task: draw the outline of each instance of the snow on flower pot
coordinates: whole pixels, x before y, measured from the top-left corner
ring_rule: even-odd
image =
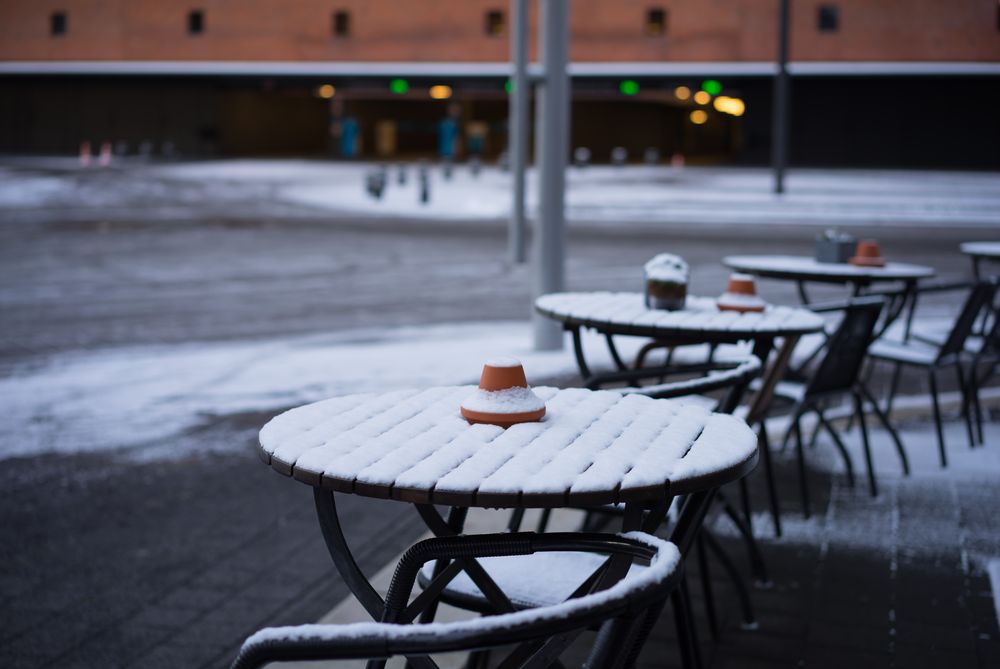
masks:
[[[646,263],[644,267],[645,275],[645,300],[647,308],[669,310],[679,310],[685,307],[689,274],[688,264],[681,257],[671,254],[659,254]]]
[[[758,296],[754,276],[738,273],[732,273],[726,290],[716,301],[718,309],[722,311],[751,312],[763,312],[767,304]]]
[[[865,267],[884,267],[886,263],[885,258],[881,256],[880,250],[877,241],[868,239],[858,241],[854,256],[850,258],[849,262],[854,265]]]
[[[471,423],[480,423],[496,425],[503,428],[519,423],[539,421],[546,413],[545,402],[531,390],[527,383],[522,364],[515,358],[494,358],[485,363],[481,376],[479,387],[475,392],[463,401],[460,407],[460,414]]]

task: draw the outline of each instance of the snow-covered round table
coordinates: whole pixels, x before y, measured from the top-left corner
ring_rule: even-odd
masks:
[[[971,258],[975,278],[979,279],[981,274],[980,267],[982,261],[1000,262],[1000,242],[965,242],[960,245],[960,250]]]
[[[775,255],[739,255],[724,257],[723,264],[731,269],[763,278],[794,281],[803,304],[808,305],[810,301],[805,284],[811,282],[851,286],[852,297],[865,294],[874,283],[903,283],[903,289],[884,294],[888,303],[883,313],[882,322],[878,329],[879,336],[911,305],[906,321],[905,336],[909,334],[916,297],[917,282],[934,277],[937,271],[931,267],[906,263],[888,262],[882,267],[862,267],[844,263],[822,263],[811,257]]]
[[[547,402],[547,413],[540,422],[515,425],[505,430],[492,425],[470,425],[459,415],[459,405],[475,388],[468,385],[339,397],[292,409],[272,419],[260,432],[260,457],[275,470],[313,487],[321,527],[336,566],[357,598],[376,619],[384,604],[357,566],[340,527],[334,492],[412,502],[435,535],[460,533],[467,507],[534,508],[625,503],[626,530],[655,527],[662,519],[671,497],[689,493],[683,513],[695,514],[688,526],[696,528],[715,488],[746,475],[757,462],[757,438],[744,421],[732,416],[712,413],[697,405],[614,392],[540,387],[533,390]],[[435,510],[434,503],[454,507],[447,521]],[[641,520],[641,509],[658,509]]]
[[[577,363],[586,386],[595,388],[618,379],[618,374],[592,373],[583,351],[581,328],[591,328],[605,335],[613,359],[620,371],[627,367],[615,348],[613,337],[622,335],[644,337],[672,345],[753,342],[753,353],[765,364],[778,339],[783,342],[773,362],[764,369],[759,390],[750,403],[746,418],[750,424],[756,424],[765,416],[776,385],[783,377],[792,353],[801,336],[823,331],[824,319],[807,309],[770,305],[761,313],[742,313],[718,310],[714,299],[688,295],[685,309],[676,311],[647,309],[642,293],[616,292],[580,292],[543,295],[535,301],[535,308],[541,314],[561,322],[572,333]],[[769,451],[765,448],[762,452],[771,509],[776,531],[780,531],[780,514]]]
[[[736,271],[766,278],[845,284],[864,286],[879,282],[912,281],[933,277],[936,271],[931,267],[906,263],[888,262],[882,267],[864,267],[843,263],[823,263],[805,256],[757,255],[726,256],[723,260],[724,265]]]

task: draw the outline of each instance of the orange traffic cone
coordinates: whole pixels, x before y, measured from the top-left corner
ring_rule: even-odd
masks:
[[[106,167],[110,165],[111,161],[111,156],[112,146],[110,141],[102,142],[99,159],[99,163],[101,167]]]
[[[87,167],[90,165],[92,157],[91,152],[91,146],[89,141],[83,141],[80,145],[79,157],[80,167]]]

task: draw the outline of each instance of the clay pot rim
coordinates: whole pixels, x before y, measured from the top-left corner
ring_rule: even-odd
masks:
[[[466,409],[463,405],[460,409],[461,415],[471,424],[489,424],[498,426],[505,429],[515,424],[539,421],[546,413],[546,407],[527,412],[500,413],[492,412],[482,412]]]
[[[854,255],[847,262],[852,265],[864,267],[884,267],[886,264],[886,259],[882,256],[860,256]]]
[[[716,305],[719,311],[730,311],[744,313],[760,313],[765,311],[767,306],[765,303],[758,306],[740,306],[717,302]]]

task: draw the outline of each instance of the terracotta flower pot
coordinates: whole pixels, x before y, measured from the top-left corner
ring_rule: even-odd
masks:
[[[479,384],[480,389],[488,391],[498,391],[515,387],[528,387],[522,364],[514,358],[496,358],[488,361],[484,364]]]
[[[855,251],[855,255],[849,260],[849,263],[857,266],[870,267],[883,267],[886,263],[885,258],[881,256],[880,250],[877,241],[868,239],[869,240],[859,240]]]
[[[732,294],[752,296],[756,296],[757,292],[755,280],[751,275],[735,273],[729,277],[728,283],[727,292]]]
[[[716,301],[717,306],[720,311],[751,312],[761,312],[765,310],[766,304],[757,294],[756,283],[753,276],[739,273],[732,273],[729,279],[727,289]]]
[[[538,421],[546,414],[545,403],[529,389],[522,364],[517,360],[512,358],[498,358],[487,361],[483,368],[478,389],[461,404],[460,414],[471,423],[480,423],[496,425],[503,428],[507,428],[514,424]]]

